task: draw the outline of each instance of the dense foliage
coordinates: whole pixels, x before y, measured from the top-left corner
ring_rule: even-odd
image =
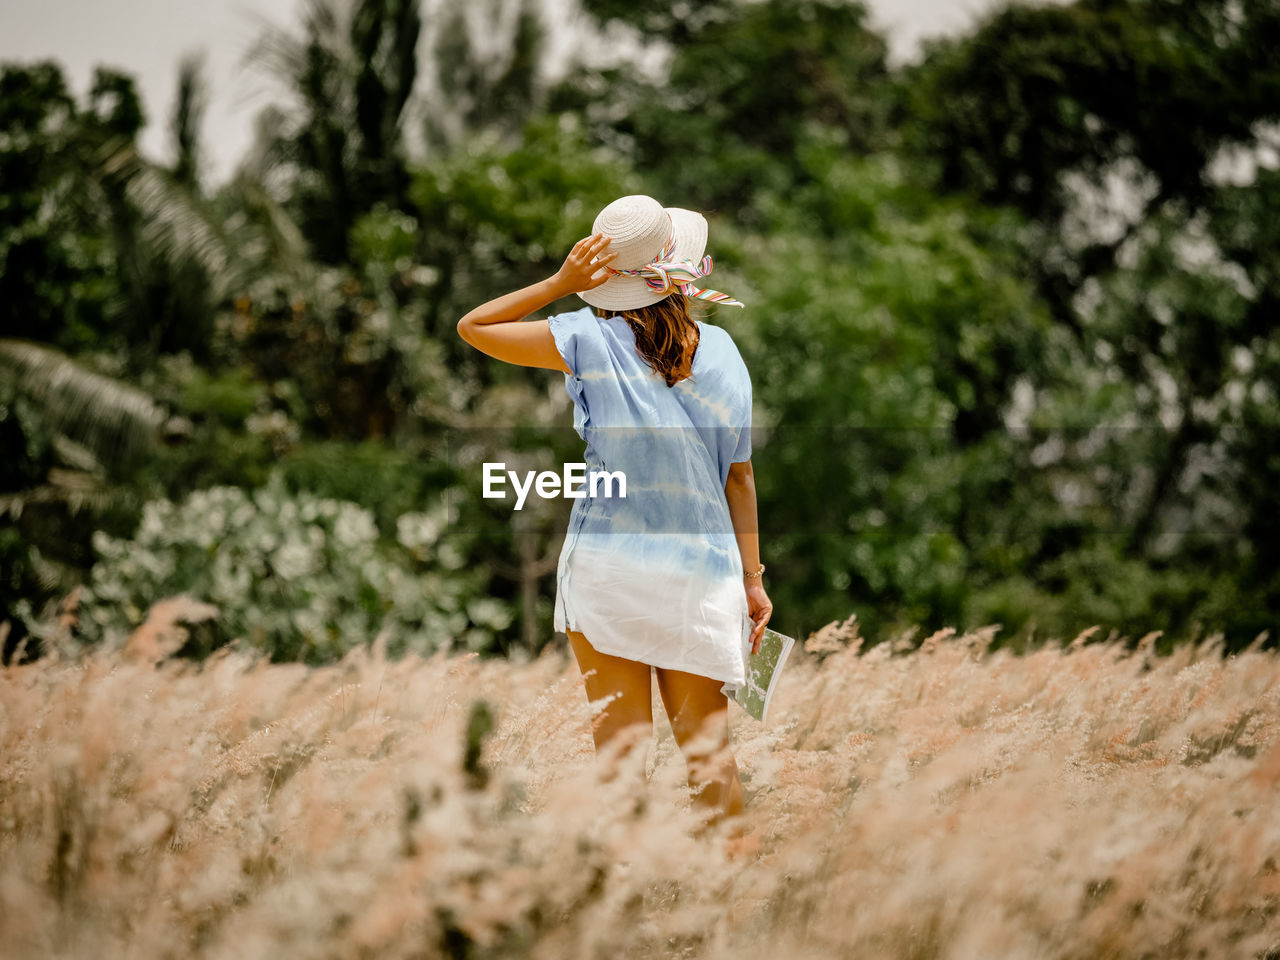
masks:
[[[441,499],[430,512],[404,513],[397,518],[395,544],[380,544],[372,513],[354,503],[316,497],[308,493],[290,495],[278,476],[250,495],[236,487],[215,487],[194,492],[181,505],[162,500],[148,502],[134,539],[120,541],[100,532],[93,539],[98,560],[82,602],[81,632],[91,642],[111,639],[119,647],[155,597],[187,592],[217,606],[216,634],[193,642],[193,652],[203,652],[239,636],[249,646],[280,659],[327,662],[381,634],[390,652],[433,652],[442,636],[456,638],[465,648],[486,649],[494,645],[493,631],[509,626],[511,613],[499,602],[479,597],[474,575],[465,573],[466,555]]]
[[[1273,0],[1093,0],[995,9],[967,35],[929,43],[918,62],[893,68],[862,4],[848,0],[630,4],[583,0],[579,53],[562,76],[548,74],[548,26],[527,0],[480,4],[494,33],[480,38],[462,0],[424,10],[411,0],[312,0],[296,30],[266,34],[255,51],[288,98],[263,113],[259,141],[227,184],[205,183],[199,138],[203,88],[198,62],[183,63],[168,163],[137,153],[143,110],[128,73],[103,69],[77,97],[55,63],[0,65],[0,323],[0,436],[0,601],[10,612],[9,650],[77,584],[87,584],[81,639],[125,634],[160,593],[188,591],[224,614],[206,646],[243,636],[279,657],[328,658],[386,628],[419,652],[460,639],[483,651],[536,650],[549,640],[553,569],[567,509],[550,503],[518,513],[480,498],[480,461],[499,458],[543,467],[580,456],[559,376],[492,363],[458,341],[453,323],[470,305],[551,272],[603,202],[636,191],[709,214],[717,278],[749,307],[708,318],[729,328],[752,369],[763,551],[779,629],[799,634],[855,610],[872,638],[905,624],[1003,627],[997,643],[1070,635],[1094,623],[1126,633],[1223,630],[1230,650],[1275,627],[1280,601],[1280,382],[1277,131],[1280,127],[1280,6]],[[236,497],[278,541],[311,544],[307,572],[278,590],[267,563],[281,547],[242,543],[245,530],[217,527],[201,504]],[[401,527],[448,499],[450,563],[413,555]],[[301,522],[319,502],[362,519],[364,561],[333,546],[336,527]]]

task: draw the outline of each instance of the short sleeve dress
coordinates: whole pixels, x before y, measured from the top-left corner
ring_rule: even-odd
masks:
[[[586,474],[620,472],[626,477],[625,498],[601,482],[595,495],[575,499],[558,565],[554,627],[579,631],[600,652],[721,680],[729,696],[745,682],[745,636],[749,626],[741,560],[724,490],[731,462],[749,460],[752,393],[748,370],[727,330],[699,321],[700,337],[688,378],[669,387],[638,353],[632,329],[621,316],[598,317],[590,307],[550,317],[549,325],[558,349],[572,373],[565,374],[566,389],[574,405],[574,428],[586,443]]]

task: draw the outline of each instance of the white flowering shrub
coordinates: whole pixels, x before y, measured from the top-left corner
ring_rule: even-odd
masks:
[[[287,491],[277,475],[269,484],[251,493],[234,487],[215,487],[193,493],[180,504],[161,499],[147,504],[133,540],[116,539],[99,532],[93,539],[98,558],[81,605],[80,632],[85,642],[117,644],[139,625],[152,602],[181,592],[217,606],[220,611],[209,646],[236,638],[278,660],[330,661],[385,630],[389,653],[430,653],[446,643],[480,651],[496,646],[497,636],[514,619],[510,605],[487,595],[482,578],[469,567],[458,534],[450,532],[443,502],[428,512],[405,514],[398,519],[396,542],[380,541],[372,514],[356,504]]]

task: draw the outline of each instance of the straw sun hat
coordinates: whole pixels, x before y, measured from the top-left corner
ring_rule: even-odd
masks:
[[[607,205],[595,218],[591,232],[609,236],[611,241],[607,251],[618,255],[606,269],[611,277],[600,286],[578,293],[579,297],[590,305],[612,311],[635,309],[658,302],[677,290],[693,298],[729,305],[744,306],[740,302],[718,291],[694,286],[693,281],[711,273],[712,259],[704,254],[707,238],[707,222],[700,213],[680,208],[665,208],[656,200],[644,194],[621,197]]]

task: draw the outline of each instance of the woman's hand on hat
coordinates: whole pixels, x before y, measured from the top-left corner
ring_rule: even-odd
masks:
[[[578,241],[571,250],[564,263],[552,278],[552,282],[566,294],[582,292],[599,286],[609,279],[610,274],[602,269],[616,257],[616,253],[605,253],[611,238],[600,234],[593,234]]]

